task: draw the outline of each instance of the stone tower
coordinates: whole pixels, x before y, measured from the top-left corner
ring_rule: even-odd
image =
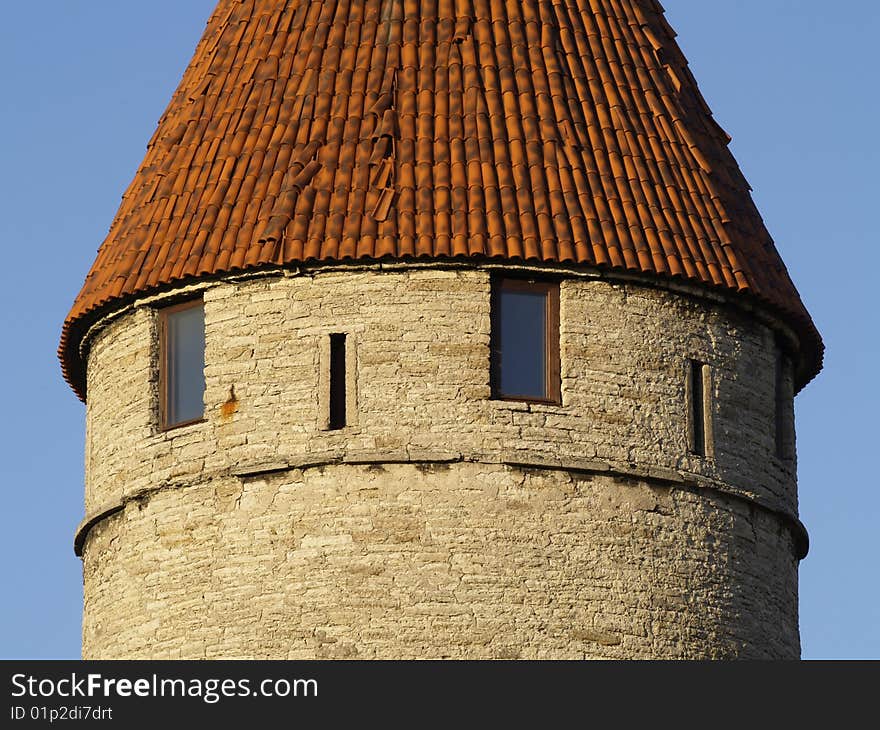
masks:
[[[822,343],[752,202],[748,188],[655,0],[221,0],[153,138],[63,330],[59,353],[66,379],[87,405],[85,516],[74,541],[85,570],[83,653],[88,658],[358,658],[799,657],[797,571],[808,541],[797,514],[793,397],[821,369]]]

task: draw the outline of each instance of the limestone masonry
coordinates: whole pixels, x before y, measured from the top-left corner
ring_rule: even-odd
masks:
[[[87,515],[107,514],[83,536],[85,586],[84,655],[91,657],[634,657],[797,657],[799,652],[797,621],[797,527],[794,463],[775,456],[773,404],[775,341],[773,331],[728,307],[641,286],[575,277],[561,280],[562,405],[553,406],[489,400],[489,271],[477,269],[376,267],[213,283],[203,287],[206,316],[206,421],[171,431],[157,430],[156,312],[149,303],[132,308],[101,328],[91,345],[88,372]],[[337,431],[322,430],[321,342],[340,328],[348,333],[356,368],[356,424]],[[710,363],[713,373],[715,458],[687,455],[684,368],[690,357]]]

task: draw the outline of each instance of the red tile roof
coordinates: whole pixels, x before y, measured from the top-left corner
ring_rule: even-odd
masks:
[[[729,138],[713,119],[656,0],[221,0],[171,101],[64,326],[59,352],[66,378],[84,396],[84,369],[77,343],[100,313],[128,298],[193,278],[264,266],[352,259],[499,259],[592,266],[680,280],[752,296],[782,315],[801,337],[800,384],[810,380],[821,367],[822,343],[750,197],[749,188],[728,148]]]

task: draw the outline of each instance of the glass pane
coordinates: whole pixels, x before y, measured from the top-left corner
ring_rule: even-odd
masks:
[[[203,414],[204,372],[204,310],[202,306],[194,306],[168,314],[166,322],[166,388],[166,425],[171,425],[201,418]]]
[[[546,398],[546,314],[547,298],[545,292],[522,291],[502,289],[500,293],[500,314],[499,352],[500,394],[506,396],[520,396],[538,398]]]

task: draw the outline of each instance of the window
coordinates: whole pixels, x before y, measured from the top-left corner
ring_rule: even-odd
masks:
[[[346,360],[345,355],[346,337],[344,333],[330,334],[330,367],[329,378],[330,382],[329,395],[329,413],[328,430],[334,430],[344,428],[346,424]]]
[[[781,346],[777,346],[775,370],[775,450],[777,458],[784,460],[792,458],[793,446],[793,428],[792,403],[793,397],[789,380],[787,374],[789,367],[788,360],[784,351]]]
[[[160,419],[162,428],[167,429],[199,421],[204,417],[203,397],[205,388],[204,365],[205,336],[204,331],[204,309],[202,299],[164,308],[160,312]]]
[[[318,339],[317,406],[317,428],[323,431],[332,431],[358,426],[357,381],[357,360],[356,335],[352,332],[329,332],[320,335]]]
[[[511,278],[499,278],[493,282],[492,299],[491,370],[492,397],[502,399],[555,403],[561,403],[559,349],[559,285],[553,282],[541,282]]]
[[[711,411],[711,371],[708,365],[696,360],[689,360],[687,370],[686,393],[688,420],[688,447],[690,452],[699,456],[711,456],[713,450],[710,415]]]

